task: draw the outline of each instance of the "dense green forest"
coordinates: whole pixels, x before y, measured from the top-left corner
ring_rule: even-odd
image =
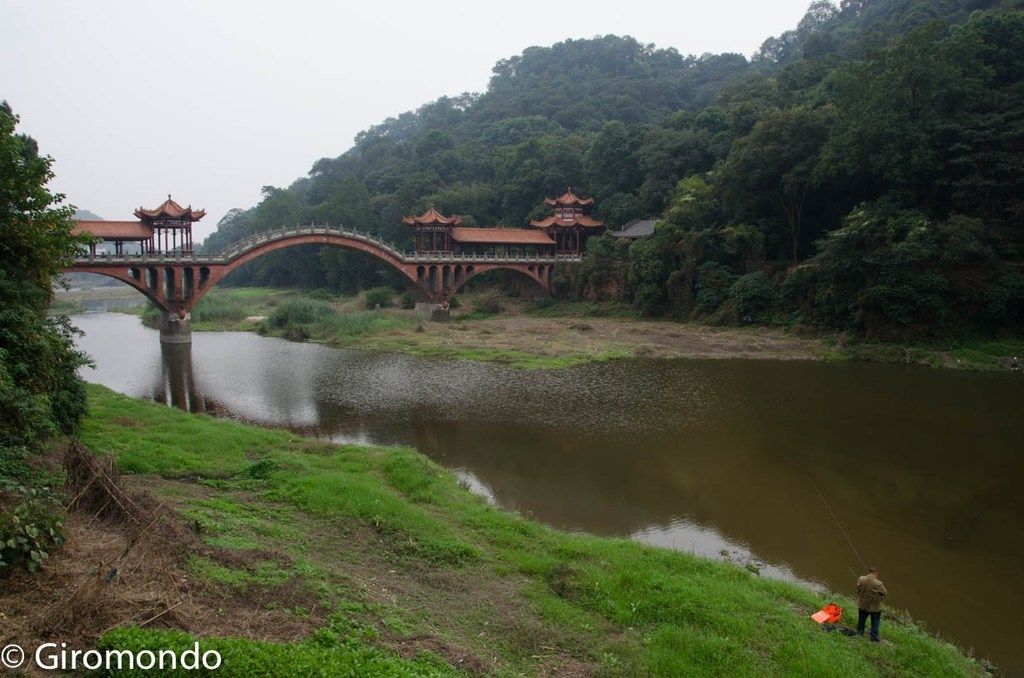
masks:
[[[590,241],[584,268],[561,276],[560,294],[593,298],[623,296],[645,314],[726,322],[808,323],[884,337],[1019,329],[1024,315],[1021,221],[1024,211],[1024,0],[843,0],[840,5],[816,0],[795,29],[768,39],[750,59],[738,54],[690,56],[613,35],[531,48],[496,65],[486,93],[442,98],[362,132],[347,153],[315,162],[309,174],[286,188],[265,187],[258,206],[229,213],[204,245],[212,251],[252,231],[311,221],[369,229],[403,245],[410,238],[399,218],[431,203],[471,224],[520,226],[543,213],[542,199],[571,185],[596,198],[598,215],[614,227],[640,217],[661,218],[654,237],[631,244],[607,236]],[[234,284],[296,285],[346,291],[394,281],[370,259],[334,248],[314,248],[264,257],[234,275]]]

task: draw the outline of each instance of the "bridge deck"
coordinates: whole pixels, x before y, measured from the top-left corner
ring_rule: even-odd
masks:
[[[219,252],[207,255],[176,252],[164,252],[152,254],[128,255],[91,254],[76,256],[75,265],[140,265],[165,264],[225,265],[249,251],[267,243],[298,236],[311,235],[337,236],[371,245],[391,255],[404,264],[438,264],[509,263],[541,264],[562,263],[579,263],[582,255],[564,254],[541,255],[473,254],[440,253],[430,254],[419,254],[403,251],[372,235],[355,230],[314,225],[310,226],[287,227],[253,235],[231,244]]]

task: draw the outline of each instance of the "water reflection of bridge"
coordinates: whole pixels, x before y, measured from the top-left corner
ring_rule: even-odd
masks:
[[[151,386],[151,399],[156,402],[194,413],[206,413],[218,416],[228,414],[228,409],[206,396],[196,378],[193,365],[191,344],[177,344],[161,343],[161,356],[162,368],[159,372],[160,380]]]

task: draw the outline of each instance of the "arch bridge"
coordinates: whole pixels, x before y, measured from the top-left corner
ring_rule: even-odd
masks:
[[[288,227],[255,234],[230,245],[215,254],[183,253],[179,251],[147,253],[136,255],[85,254],[78,256],[64,272],[89,272],[115,278],[137,289],[162,310],[161,340],[168,343],[189,343],[191,339],[190,313],[200,299],[226,276],[239,267],[268,253],[289,247],[312,244],[335,246],[366,253],[398,271],[411,287],[418,290],[425,301],[417,304],[417,311],[446,313],[450,299],[468,280],[487,272],[497,270],[513,271],[527,278],[544,294],[551,293],[553,271],[556,264],[581,262],[580,254],[533,254],[527,255],[440,253],[416,253],[404,252],[370,234],[343,228],[312,225]]]

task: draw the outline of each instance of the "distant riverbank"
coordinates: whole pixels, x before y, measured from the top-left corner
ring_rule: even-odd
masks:
[[[217,288],[205,297],[193,313],[193,328],[198,331],[255,331],[289,339],[445,358],[489,361],[525,368],[554,368],[623,357],[678,358],[725,358],[889,362],[941,368],[1010,371],[1014,356],[1024,357],[1024,340],[1018,338],[934,340],[907,344],[859,340],[836,334],[802,333],[771,327],[714,327],[699,323],[641,319],[627,305],[552,301],[527,303],[487,289],[460,296],[449,323],[418,323],[411,309],[403,309],[401,295],[378,296],[385,304],[368,303],[366,293],[345,297],[324,292],[264,288]],[[74,312],[89,291],[58,295],[58,310]],[[140,314],[151,324],[156,320],[153,309],[123,309]],[[113,293],[103,289],[105,298]]]

